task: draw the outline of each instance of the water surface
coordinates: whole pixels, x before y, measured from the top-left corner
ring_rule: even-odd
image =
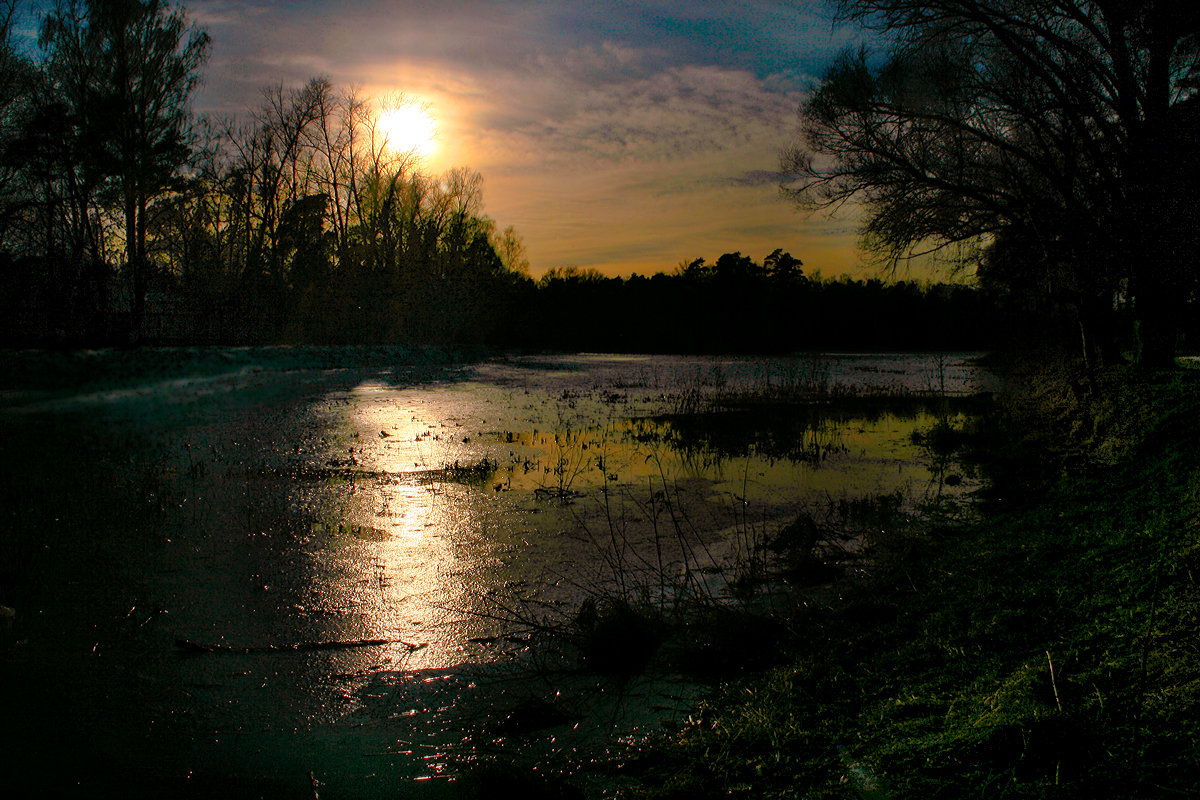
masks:
[[[508,358],[449,368],[267,361],[258,365],[254,351],[230,351],[190,369],[127,375],[111,384],[5,391],[0,405],[6,468],[0,602],[17,612],[1,646],[9,717],[0,781],[29,793],[68,790],[80,796],[110,795],[311,793],[310,772],[332,796],[396,796],[398,789],[445,795],[463,765],[499,754],[527,754],[557,765],[602,758],[608,736],[645,736],[657,723],[686,715],[697,686],[665,674],[624,682],[540,662],[532,622],[563,623],[597,590],[669,602],[668,580],[686,574],[709,576],[691,588],[720,596],[727,588],[720,567],[803,512],[817,516],[861,496],[892,495],[908,509],[935,499],[967,500],[974,483],[944,480],[957,467],[931,458],[911,437],[934,423],[937,409],[850,401],[897,390],[963,395],[989,388],[989,379],[967,356],[873,355],[772,359],[585,355]],[[852,392],[846,403],[738,403],[737,397],[793,398],[803,390],[831,397],[834,386]]]

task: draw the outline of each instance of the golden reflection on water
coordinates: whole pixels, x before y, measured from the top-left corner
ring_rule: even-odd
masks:
[[[207,765],[222,775],[268,778],[345,773],[394,797],[396,775],[435,772],[418,763],[460,741],[462,720],[479,709],[474,676],[493,671],[507,682],[508,672],[491,663],[519,652],[521,644],[506,644],[494,599],[506,600],[524,583],[571,620],[590,578],[605,580],[600,546],[634,564],[656,521],[673,537],[665,494],[690,534],[730,542],[739,525],[771,535],[808,505],[906,488],[914,502],[930,491],[965,494],[974,487],[968,478],[948,488],[910,434],[933,424],[929,416],[850,418],[816,443],[837,445],[818,462],[773,456],[760,438],[736,453],[672,442],[669,423],[641,422],[667,406],[673,384],[648,360],[637,375],[492,364],[459,381],[399,388],[377,381],[348,390],[340,382],[312,402],[308,389],[293,402],[228,401],[216,414],[208,403],[177,403],[165,411],[138,402],[108,416],[75,411],[50,425],[60,449],[29,448],[35,470],[21,482],[37,500],[20,519],[16,537],[60,583],[45,593],[46,614],[21,613],[29,634],[12,666],[32,691],[21,693],[22,737],[55,753],[61,710],[80,717],[91,740],[112,742],[113,776],[147,768],[146,727],[173,769]],[[182,639],[226,649],[182,658],[172,643]],[[436,472],[447,465],[474,466],[485,458],[496,465],[493,474]],[[272,398],[291,382],[263,376]],[[288,648],[299,643],[348,644],[345,648]],[[668,552],[652,566],[677,565],[680,554]],[[561,484],[572,493],[565,500],[543,491]],[[50,462],[77,450],[87,458]],[[394,645],[353,646],[380,638]]]
[[[471,573],[461,563],[454,542],[461,520],[454,518],[448,506],[461,500],[436,491],[434,487],[401,483],[384,487],[383,492],[392,515],[384,528],[392,532],[392,537],[378,545],[378,556],[384,588],[381,614],[393,620],[394,626],[405,633],[405,641],[423,647],[408,658],[409,668],[451,667],[464,660],[465,626],[462,611],[469,604],[466,594],[471,588]]]
[[[358,569],[371,572],[378,591],[373,607],[374,626],[417,648],[403,658],[404,669],[446,669],[477,659],[468,640],[489,627],[488,619],[479,612],[488,588],[487,569],[494,559],[485,534],[493,525],[484,495],[473,487],[437,479],[436,470],[463,458],[466,450],[454,422],[430,418],[403,401],[405,393],[366,383],[352,393],[349,425],[359,444],[361,468],[378,476],[370,491],[358,493],[354,511],[358,523],[371,525],[388,534],[381,541],[373,542]]]
[[[588,555],[564,542],[594,515],[620,513],[633,537],[639,524],[637,505],[662,489],[695,504],[691,512],[706,535],[718,537],[751,507],[763,526],[770,526],[808,505],[900,491],[919,503],[932,493],[968,492],[969,482],[952,489],[943,486],[936,468],[913,441],[912,432],[932,425],[929,416],[881,414],[871,419],[820,420],[799,439],[810,456],[773,453],[770,441],[752,442],[737,454],[682,440],[669,422],[610,418],[598,426],[564,422],[563,409],[546,400],[539,412],[468,386],[398,389],[368,382],[352,391],[341,424],[354,442],[358,468],[374,478],[348,497],[349,523],[382,533],[357,550],[358,585],[369,588],[370,600],[359,605],[369,616],[371,629],[420,647],[414,651],[396,650],[404,669],[447,668],[492,657],[471,640],[499,633],[494,596],[504,585],[530,582],[550,572],[560,577]],[[486,470],[469,472],[483,461]]]

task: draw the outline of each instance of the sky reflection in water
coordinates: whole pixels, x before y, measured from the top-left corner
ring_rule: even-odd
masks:
[[[372,631],[425,645],[404,660],[411,667],[444,668],[490,656],[469,640],[504,632],[494,618],[510,589],[564,604],[577,603],[586,589],[612,577],[599,568],[593,539],[617,518],[623,545],[648,549],[655,534],[647,508],[656,493],[665,493],[688,517],[689,531],[717,558],[727,553],[733,528],[749,523],[766,532],[786,523],[800,510],[818,510],[841,499],[900,492],[915,504],[935,494],[963,496],[973,488],[970,481],[948,488],[910,434],[933,423],[930,413],[818,416],[785,432],[806,442],[800,453],[779,452],[762,432],[747,432],[740,453],[683,432],[680,419],[656,416],[677,409],[679,391],[721,392],[762,388],[764,381],[797,381],[798,365],[784,363],[771,375],[759,361],[580,356],[569,359],[530,359],[480,365],[471,379],[430,387],[398,388],[368,380],[351,390],[332,429],[366,482],[340,486],[345,514],[356,526],[381,532],[362,552],[358,583],[378,585]],[[844,358],[823,368],[879,387],[928,388],[933,369],[927,357]],[[947,392],[976,390],[979,374],[960,358],[949,361]]]
[[[589,591],[616,587],[615,561],[645,589],[654,567],[670,574],[732,557],[749,533],[772,533],[804,509],[820,514],[843,498],[899,491],[913,504],[937,492],[967,496],[972,480],[950,488],[909,434],[932,423],[928,413],[827,417],[810,427],[792,411],[742,440],[720,434],[747,421],[732,415],[709,427],[678,411],[719,392],[825,383],[921,389],[943,384],[954,394],[987,388],[983,374],[962,356],[939,362],[926,356],[838,357],[822,361],[644,357],[571,356],[517,359],[476,364],[460,376],[420,386],[388,374],[359,378],[336,371],[260,371],[72,397],[13,399],[3,413],[8,461],[21,466],[9,488],[13,529],[4,553],[25,565],[15,574],[18,650],[2,663],[9,685],[28,687],[14,711],[32,722],[5,741],[15,764],[29,758],[68,783],[133,768],[169,778],[191,773],[281,782],[301,792],[309,769],[359,796],[394,796],[394,782],[443,774],[447,755],[472,730],[491,730],[520,698],[509,676],[489,686],[482,670],[517,662],[526,648],[520,614],[568,619]],[[287,653],[269,646],[388,638],[387,646]],[[608,732],[617,702],[597,688],[575,705],[603,709],[597,731]],[[239,651],[182,657],[173,642],[180,638]],[[798,431],[808,430],[821,458],[787,456]],[[636,695],[619,709],[625,716],[663,701]],[[63,751],[59,720],[68,720],[81,747]],[[753,410],[747,432],[770,416]]]

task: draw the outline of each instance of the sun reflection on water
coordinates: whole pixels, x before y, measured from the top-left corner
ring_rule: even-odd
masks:
[[[375,576],[379,591],[373,610],[376,626],[397,632],[398,638],[418,648],[405,658],[405,669],[445,669],[472,660],[468,641],[488,624],[477,611],[488,587],[486,568],[494,560],[485,536],[490,524],[485,496],[474,487],[447,480],[439,470],[463,458],[465,450],[451,413],[436,420],[405,401],[404,392],[366,383],[352,392],[349,425],[360,443],[362,467],[379,476],[371,492],[359,493],[355,513],[388,535],[373,545],[370,557]]]
[[[824,459],[792,459],[788,431],[732,430],[733,417],[692,420],[655,418],[694,371],[686,361],[675,384],[657,359],[585,357],[569,370],[550,357],[475,365],[448,382],[397,386],[388,375],[354,387],[338,381],[278,402],[290,378],[262,379],[272,390],[214,408],[210,396],[160,420],[139,403],[102,414],[54,410],[55,448],[29,447],[31,507],[16,532],[60,583],[45,592],[46,614],[19,617],[32,633],[14,666],[30,687],[20,735],[51,750],[62,734],[50,709],[81,710],[97,740],[114,741],[115,773],[146,768],[146,727],[153,723],[157,753],[172,770],[218,765],[221,774],[253,777],[350,775],[394,797],[397,775],[434,774],[416,754],[440,757],[461,741],[464,724],[477,724],[484,701],[508,714],[516,696],[484,690],[483,676],[508,681],[526,649],[544,644],[497,617],[497,603],[522,595],[551,604],[569,626],[588,590],[606,580],[604,557],[620,544],[625,564],[637,562],[656,521],[673,540],[678,531],[665,506],[718,557],[738,527],[772,535],[805,507],[907,488],[916,503],[930,490],[965,496],[977,482],[969,475],[948,483],[911,435],[933,423],[929,416],[838,416],[836,437],[819,430],[809,444],[829,451]],[[178,640],[216,646],[205,653],[179,657]],[[677,553],[653,564],[671,579]],[[128,440],[134,421],[146,427],[135,444]],[[805,416],[788,406],[781,417]]]
[[[495,595],[508,585],[533,583],[547,575],[552,585],[587,561],[587,547],[579,544],[581,526],[603,524],[596,515],[621,514],[629,537],[638,536],[639,509],[658,491],[691,503],[703,535],[721,538],[750,507],[763,527],[785,519],[804,502],[833,502],[848,496],[945,490],[919,453],[911,433],[930,421],[922,416],[881,415],[871,419],[818,419],[810,429],[787,428],[729,450],[706,431],[688,431],[669,420],[620,416],[603,397],[591,408],[582,397],[537,396],[538,407],[510,385],[465,382],[431,387],[401,388],[366,382],[351,391],[340,423],[354,443],[359,471],[375,477],[368,490],[349,493],[348,512],[354,524],[383,533],[359,550],[360,584],[372,587],[368,613],[372,627],[420,648],[403,656],[405,669],[447,668],[496,656],[471,643],[497,635]]]

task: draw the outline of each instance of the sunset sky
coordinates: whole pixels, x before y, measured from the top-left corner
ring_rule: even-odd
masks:
[[[780,195],[779,156],[795,131],[797,106],[834,53],[855,41],[853,32],[835,26],[830,2],[716,2],[593,0],[485,0],[332,2],[328,0],[191,0],[184,4],[192,18],[211,35],[214,46],[196,109],[202,113],[238,116],[259,105],[262,87],[273,84],[300,85],[317,74],[377,97],[399,91],[427,105],[437,122],[436,150],[425,160],[430,173],[465,165],[483,174],[486,211],[502,227],[513,225],[524,238],[534,277],[553,267],[573,265],[615,274],[669,272],[680,262],[736,250],[760,260],[779,246],[828,276],[872,274],[855,248],[854,218],[803,217]]]

